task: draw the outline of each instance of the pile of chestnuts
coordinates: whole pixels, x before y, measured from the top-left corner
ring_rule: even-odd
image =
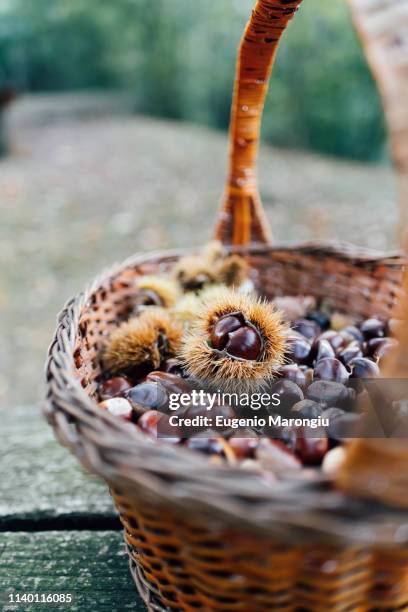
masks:
[[[144,433],[165,443],[181,445],[208,456],[211,462],[232,464],[262,474],[269,483],[303,467],[318,467],[330,474],[338,468],[344,455],[343,443],[356,432],[363,415],[352,408],[358,395],[364,392],[358,381],[379,377],[383,361],[398,343],[392,334],[392,323],[376,317],[357,321],[308,296],[282,297],[268,301],[256,296],[244,262],[237,257],[228,259],[216,247],[207,250],[202,263],[180,260],[173,274],[166,277],[142,277],[135,285],[134,309],[129,318],[112,332],[101,352],[102,375],[99,382],[99,407],[120,418],[128,420]],[[171,423],[170,396],[190,394],[194,390],[256,393],[267,391],[280,397],[279,407],[262,408],[263,416],[278,413],[293,425],[254,427],[247,426],[215,428],[207,425],[208,405],[185,402],[176,413],[199,424],[187,430]],[[212,403],[210,417],[221,416],[227,424],[242,416],[244,410],[238,401]],[[320,418],[323,425],[310,429],[301,422]]]

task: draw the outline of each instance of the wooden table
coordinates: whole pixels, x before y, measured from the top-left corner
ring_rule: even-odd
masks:
[[[1,476],[0,481],[0,610],[45,612],[49,610],[100,612],[143,611],[145,607],[137,592],[129,573],[120,524],[105,485],[95,478],[85,473],[74,458],[54,440],[52,432],[43,420],[37,407],[3,409],[0,415]],[[9,596],[25,593],[72,593],[72,603],[9,603]]]

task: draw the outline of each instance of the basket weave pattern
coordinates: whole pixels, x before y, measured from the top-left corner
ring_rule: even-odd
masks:
[[[145,507],[136,517],[123,515],[128,551],[131,558],[131,570],[140,592],[150,609],[161,611],[167,608],[177,610],[205,609],[212,610],[280,610],[284,611],[303,610],[322,612],[329,610],[405,610],[407,605],[407,576],[408,552],[404,550],[390,553],[357,546],[343,547],[289,546],[284,542],[246,535],[230,530],[213,531],[195,528],[187,523],[180,523],[180,517],[168,515],[166,529],[162,515]],[[115,497],[119,508],[121,497]]]

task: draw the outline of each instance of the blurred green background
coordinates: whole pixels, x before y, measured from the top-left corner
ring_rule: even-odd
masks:
[[[190,0],[43,0],[2,0],[0,38],[0,77],[33,92],[123,88],[130,93],[134,110],[141,113],[197,122],[223,129],[227,127],[237,45],[253,0],[194,1]],[[364,160],[378,160],[385,156],[382,114],[377,94],[353,29],[345,2],[334,0],[306,0],[288,32],[280,51],[263,127],[264,140],[278,146],[313,150],[333,155]]]

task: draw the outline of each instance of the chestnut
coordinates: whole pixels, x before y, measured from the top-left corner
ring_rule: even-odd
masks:
[[[120,417],[126,420],[132,420],[132,407],[129,401],[123,398],[119,397],[109,399],[105,400],[99,403],[99,407],[107,411],[111,414],[115,416]]]
[[[316,402],[321,405],[324,405],[328,407],[333,406],[341,406],[350,399],[350,390],[346,388],[343,384],[336,382],[321,380],[312,383],[308,388],[306,392],[306,397]]]
[[[392,318],[388,320],[387,325],[387,334],[393,337],[400,335],[400,333],[402,329],[405,324],[405,320],[394,318]]]
[[[165,440],[166,443],[175,444],[179,444],[182,440],[184,436],[182,428],[180,426],[172,425],[170,424],[170,420],[168,415],[162,413],[162,418],[160,418],[157,424],[157,438]]]
[[[154,410],[149,410],[142,415],[137,422],[137,426],[145,433],[157,439],[163,439],[168,443],[177,444],[182,441],[183,434],[181,428],[177,426],[170,426],[169,417],[161,412]]]
[[[373,360],[374,358],[379,366],[380,368],[382,364],[382,362],[387,356],[393,352],[398,343],[396,343],[388,342],[383,345],[379,346],[375,351],[373,355]]]
[[[279,413],[283,414],[288,412],[294,404],[304,399],[304,395],[300,387],[292,381],[285,379],[281,379],[272,385],[272,394],[278,394],[280,399],[280,404],[278,408]]]
[[[131,383],[126,377],[122,376],[116,376],[100,383],[98,389],[101,400],[111,399],[112,398],[123,395],[126,391],[132,387]]]
[[[379,338],[385,336],[385,326],[383,322],[376,318],[367,319],[361,324],[360,329],[362,333],[365,340],[367,341],[373,338]]]
[[[140,314],[145,308],[151,306],[167,308],[173,307],[179,296],[179,289],[177,284],[169,278],[165,276],[161,276],[145,274],[138,277],[135,284],[136,294],[134,300],[134,311],[136,315]]]
[[[339,332],[332,330],[328,330],[319,335],[317,339],[320,340],[326,340],[329,342],[336,353],[343,347],[345,343],[345,339]]]
[[[363,379],[369,379],[378,377],[380,374],[379,366],[373,361],[365,357],[358,357],[360,358],[355,358],[350,361],[348,366],[351,371],[350,380],[355,391],[359,393],[363,391],[365,387]]]
[[[357,357],[362,357],[363,355],[360,343],[353,341],[344,348],[338,355],[339,360],[346,366],[348,366],[351,360]]]
[[[270,439],[276,440],[283,444],[284,446],[293,451],[296,445],[296,434],[295,427],[291,426],[281,426],[267,425],[264,429],[264,434]],[[275,412],[271,415],[276,417],[278,416]]]
[[[166,310],[155,308],[147,308],[140,313],[140,315],[122,323],[111,333],[102,347],[101,359],[104,369],[114,374],[126,373],[138,378],[143,371],[159,368],[164,359],[175,355],[179,349],[183,331],[182,327],[175,322]]]
[[[287,347],[286,356],[293,361],[299,364],[306,364],[308,363],[311,350],[311,346],[308,340],[304,338],[300,338],[297,336],[289,336],[287,340]]]
[[[162,366],[162,370],[167,373],[180,376],[184,378],[185,377],[185,373],[181,363],[177,358],[168,358],[163,362]]]
[[[126,392],[125,397],[130,403],[134,411],[135,417],[139,416],[148,410],[166,411],[168,406],[168,395],[162,385],[152,382],[143,382],[133,387]]]
[[[313,361],[317,362],[322,359],[329,358],[335,358],[335,352],[330,342],[326,339],[318,339],[313,343],[312,348],[311,357]]]
[[[382,338],[373,338],[367,342],[367,352],[368,356],[373,358],[377,361],[391,352],[392,348],[398,345],[398,341],[396,339],[388,337]]]
[[[355,320],[351,317],[339,311],[333,311],[330,317],[330,329],[335,331],[339,331],[345,327],[349,325],[353,325]]]
[[[260,331],[239,312],[231,314],[225,315],[216,322],[211,331],[210,340],[212,347],[220,351],[226,350],[227,354],[233,357],[246,360],[257,360],[261,353],[263,348],[263,341]]]
[[[380,371],[378,365],[373,361],[367,358],[363,357],[358,357],[353,359],[349,362],[349,366],[351,370],[351,379],[370,378],[374,378],[380,375]]]
[[[342,329],[340,333],[343,337],[347,337],[350,338],[350,341],[354,340],[360,344],[360,345],[364,342],[364,337],[362,333],[357,327],[353,325],[349,325]]]
[[[178,375],[160,371],[154,371],[149,373],[146,377],[146,382],[150,382],[159,384],[169,393],[176,394],[189,393],[192,389],[191,385],[185,379]]]
[[[301,401],[300,401],[293,405],[291,411],[294,417],[311,418],[319,418],[322,414],[322,410],[321,405],[312,400],[306,399]]]
[[[314,380],[323,380],[332,381],[344,384],[346,383],[349,377],[349,373],[341,361],[335,358],[326,358],[318,361],[315,366],[314,373]]]
[[[319,465],[322,461],[329,448],[329,442],[324,428],[311,429],[306,427],[299,427],[297,430],[297,436],[296,453],[304,465]]]
[[[331,407],[325,410],[324,411],[322,417],[325,419],[329,419],[330,423],[331,422],[347,413],[345,411],[345,410],[335,407]]]
[[[255,451],[259,443],[259,439],[255,431],[248,428],[244,428],[238,430],[230,437],[228,441],[237,459],[253,458],[255,455]]]
[[[361,415],[350,413],[345,413],[342,415],[338,415],[336,418],[332,419],[327,429],[329,437],[333,440],[342,441],[348,438],[352,438],[358,435],[362,419]]]
[[[137,425],[142,431],[153,437],[157,438],[157,426],[160,419],[164,416],[161,412],[154,410],[147,410],[139,419]]]
[[[307,319],[298,319],[292,324],[292,328],[306,338],[312,340],[321,333],[321,329],[319,325],[315,321]]]
[[[283,378],[289,380],[294,383],[303,388],[306,384],[306,377],[305,372],[302,371],[298,365],[294,364],[289,364],[280,367],[278,374]]]
[[[188,333],[184,335],[178,355],[189,376],[203,386],[228,392],[251,391],[261,387],[276,374],[277,369],[283,364],[287,338],[287,325],[283,322],[281,313],[277,311],[270,302],[264,301],[252,294],[243,294],[221,287],[203,297],[203,304],[198,310],[196,318]]]

